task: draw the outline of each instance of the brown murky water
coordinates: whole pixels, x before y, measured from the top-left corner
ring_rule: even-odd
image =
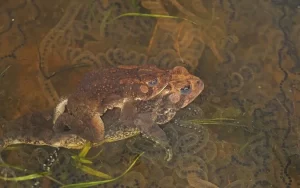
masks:
[[[137,137],[103,146],[103,152],[94,163],[93,168],[117,176],[127,168],[133,156],[144,151],[144,156],[126,176],[119,180],[99,187],[224,187],[228,188],[241,187],[286,187],[293,188],[300,187],[300,150],[299,146],[300,76],[300,2],[296,0],[124,0],[8,0],[0,2],[0,114],[4,119],[11,120],[29,112],[54,107],[60,97],[71,93],[83,74],[89,70],[123,64],[134,64],[153,63],[162,68],[170,68],[181,64],[205,81],[205,90],[194,103],[178,114],[174,121],[162,126],[172,142],[175,158],[171,164],[163,162],[164,151],[141,137]],[[54,149],[49,147],[24,146],[16,150],[3,152],[3,156],[11,163],[37,170],[41,167],[44,161]],[[76,169],[71,163],[69,150],[59,150],[59,159],[53,167],[52,177],[66,184],[83,182],[100,179],[85,174]],[[34,185],[45,187],[60,187],[54,182],[44,177],[43,179],[20,182],[1,182],[0,187],[30,187]],[[214,124],[198,124],[197,131],[187,128],[189,125],[178,120],[195,119],[214,119],[217,118],[233,118],[233,121]],[[177,16],[185,19],[177,19],[142,17],[124,17],[114,20],[119,15],[131,12],[136,12]]]

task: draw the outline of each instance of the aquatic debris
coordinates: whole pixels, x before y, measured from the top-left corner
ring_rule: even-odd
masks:
[[[11,65],[7,66],[0,74],[0,78],[2,78],[11,66]]]

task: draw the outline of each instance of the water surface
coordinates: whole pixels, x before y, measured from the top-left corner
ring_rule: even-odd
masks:
[[[175,120],[229,118],[235,120],[220,122],[216,124],[197,124],[197,131],[190,129],[188,124],[181,124],[174,121],[162,126],[170,139],[176,156],[172,165],[163,162],[164,150],[143,138],[139,137],[104,145],[102,153],[93,164],[94,168],[114,176],[123,172],[138,153],[145,151],[144,156],[126,176],[116,182],[105,185],[101,187],[251,187],[300,187],[299,127],[300,89],[300,45],[300,10],[298,1],[244,0],[111,0],[51,0],[8,0],[0,3],[0,113],[3,118],[11,120],[36,110],[41,110],[55,106],[60,97],[71,93],[85,72],[95,69],[119,65],[152,63],[162,68],[171,68],[177,65],[185,66],[190,71],[201,78],[205,84],[205,90],[193,103],[177,115]],[[38,170],[54,148],[48,147],[25,146],[12,151],[5,151],[3,155],[11,163]],[[60,159],[52,168],[54,178],[66,184],[83,182],[100,179],[86,174],[72,166],[69,153],[78,151],[60,150],[58,154]],[[39,182],[40,187],[60,187],[56,183],[46,178],[16,183],[2,181],[0,187],[28,187]],[[119,15],[130,12],[176,16],[185,19],[179,19],[144,17],[125,17],[114,19]],[[90,155],[97,153],[95,148]]]

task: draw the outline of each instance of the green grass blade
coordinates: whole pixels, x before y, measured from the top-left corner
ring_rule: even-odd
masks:
[[[5,181],[23,181],[30,180],[43,177],[49,173],[47,172],[43,172],[41,173],[37,173],[24,176],[22,176],[10,178],[0,176],[0,180],[1,179]]]
[[[241,153],[249,146],[251,142],[248,142],[244,144],[244,146],[243,144],[239,150],[239,153]]]
[[[6,71],[7,73],[8,69],[12,66],[10,65],[8,66],[0,73],[0,77],[3,77],[5,73]]]
[[[83,165],[82,165],[78,167],[80,169],[86,173],[91,175],[99,177],[105,179],[112,179],[113,177],[109,175],[99,171],[93,169],[87,166]]]
[[[92,146],[91,142],[87,142],[84,147],[81,151],[78,156],[80,158],[85,158],[87,154],[91,148]]]
[[[79,161],[80,163],[87,164],[91,164],[94,163],[90,160],[84,158],[80,158]]]
[[[89,182],[73,184],[65,185],[60,188],[83,188],[99,185],[112,182],[117,180],[122,177],[132,169],[132,168],[138,160],[144,153],[144,152],[142,153],[135,158],[135,159],[126,171],[124,172],[119,176],[115,178],[107,180],[99,181]]]
[[[187,21],[193,24],[197,25],[197,23],[192,21],[185,18],[181,18],[176,16],[165,15],[155,14],[147,14],[137,13],[131,12],[133,13],[125,13],[118,16],[111,21],[111,22],[118,19],[122,17],[134,16],[141,17],[149,17],[160,18],[175,19],[179,19]]]
[[[94,160],[95,159],[102,153],[103,149],[102,149],[94,156],[87,159],[90,160]]]
[[[91,142],[87,142],[84,147],[78,155],[74,155],[70,157],[75,161],[75,164],[78,169],[80,167],[82,163],[85,164],[92,164],[93,162],[85,158],[87,154],[91,148],[92,147],[92,143]]]
[[[100,37],[105,37],[105,29],[109,18],[114,7],[113,5],[111,8],[108,8],[110,9],[104,12],[104,16],[101,23],[100,24]]]
[[[213,118],[211,119],[207,119],[197,120],[200,121],[206,122],[209,121],[214,122],[229,121],[233,121],[236,119],[228,118]]]
[[[214,118],[212,119],[208,119],[206,120],[219,121],[232,121],[237,119],[229,118]]]
[[[72,159],[76,161],[76,163],[90,164],[94,163],[90,160],[85,158],[80,158],[79,156],[75,155],[76,156],[71,156]]]
[[[2,163],[1,162],[0,167],[6,167],[21,171],[26,172],[27,170],[28,169],[24,169],[20,167],[7,164],[8,163]]]
[[[229,121],[233,121],[236,119],[226,118],[216,118],[212,119],[197,119],[185,121],[188,122],[200,124],[208,124],[212,123],[210,124],[227,123]]]

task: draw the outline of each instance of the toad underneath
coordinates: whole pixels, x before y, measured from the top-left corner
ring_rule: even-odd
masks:
[[[55,109],[53,122],[54,124],[53,129],[57,132],[67,132],[77,134],[83,138],[92,142],[96,142],[103,141],[105,132],[103,122],[101,117],[108,109],[117,108],[122,109],[127,102],[134,101],[145,101],[154,97],[162,91],[167,85],[170,79],[170,74],[168,70],[163,70],[159,69],[154,65],[133,66],[121,66],[90,72],[85,75],[75,92],[59,103]]]
[[[105,133],[106,142],[111,142],[128,138],[141,133],[143,137],[151,140],[160,146],[164,147],[166,150],[166,160],[169,161],[172,159],[172,153],[168,138],[164,131],[158,126],[166,123],[172,120],[177,111],[185,107],[193,101],[204,89],[204,84],[201,79],[191,74],[183,67],[177,66],[171,71],[171,80],[165,89],[158,95],[152,99],[147,101],[138,101],[131,103],[127,103],[126,106],[127,111],[124,113],[120,113],[119,121],[109,126],[109,127]]]
[[[70,149],[81,149],[87,141],[74,134],[62,134],[54,132],[53,127],[53,110],[51,109],[40,112],[35,112],[27,114],[18,118],[14,120],[8,121],[5,120],[0,117],[0,123],[1,131],[2,135],[0,135],[0,164],[4,162],[1,154],[4,149],[8,146],[18,144],[42,145],[46,145],[54,147],[62,147]],[[2,167],[0,172],[6,175],[9,174],[15,175],[14,170],[7,167]]]

